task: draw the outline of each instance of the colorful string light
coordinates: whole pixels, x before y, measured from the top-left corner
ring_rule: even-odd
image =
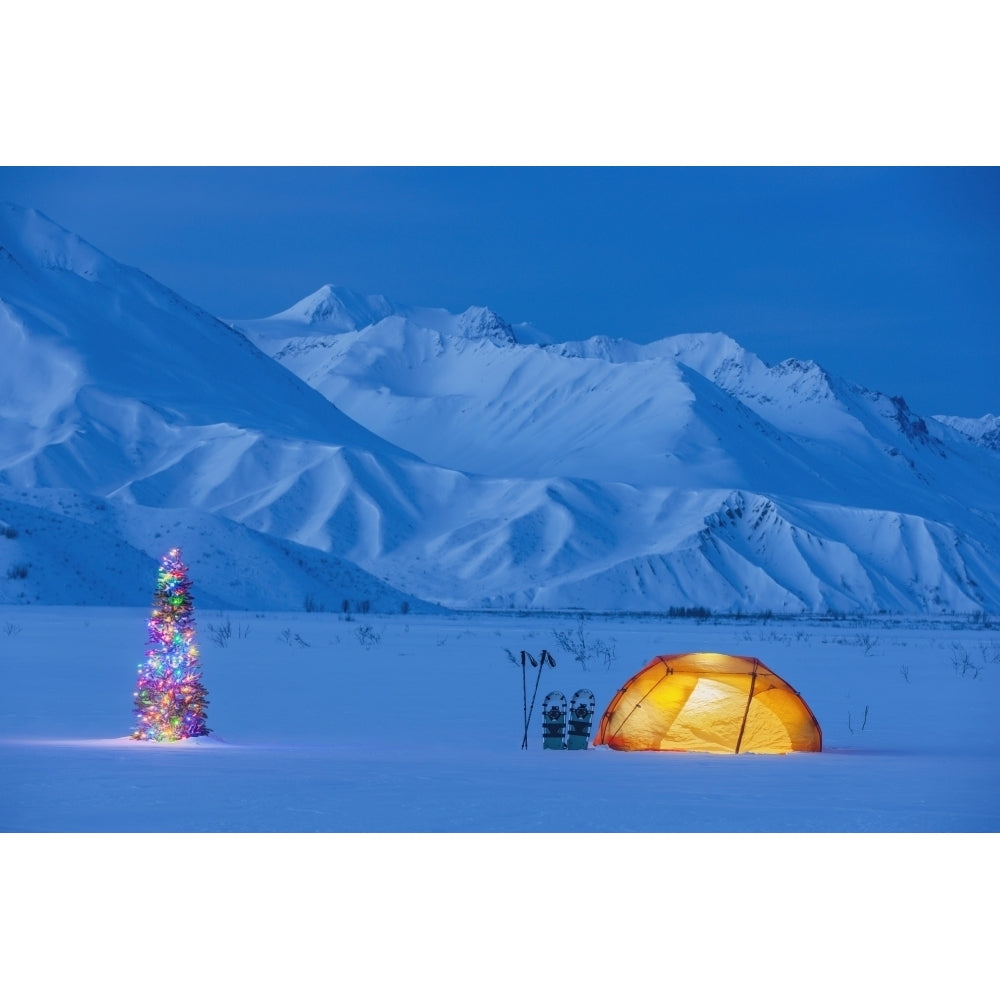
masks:
[[[148,621],[148,640],[145,663],[139,666],[134,712],[138,721],[131,738],[139,740],[172,741],[205,735],[210,732],[205,723],[205,709],[208,703],[207,692],[200,679],[188,569],[181,560],[180,549],[174,548],[163,557],[159,571],[152,613]]]

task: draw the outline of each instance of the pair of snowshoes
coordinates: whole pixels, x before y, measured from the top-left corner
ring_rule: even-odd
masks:
[[[543,748],[548,749],[587,749],[595,708],[595,696],[589,689],[581,689],[575,692],[568,703],[565,695],[559,691],[550,692],[545,698],[542,706]]]

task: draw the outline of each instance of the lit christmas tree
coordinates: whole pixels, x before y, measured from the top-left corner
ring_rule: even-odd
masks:
[[[162,558],[152,612],[148,622],[148,643],[145,663],[138,668],[139,675],[134,712],[138,721],[131,738],[140,740],[171,741],[206,735],[210,732],[205,723],[205,709],[208,703],[207,692],[201,682],[195,636],[190,583],[179,550],[174,548]]]

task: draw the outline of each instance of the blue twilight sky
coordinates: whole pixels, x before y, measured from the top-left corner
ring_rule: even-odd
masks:
[[[409,304],[460,309],[487,304],[510,322],[528,321],[560,340],[604,334],[643,342],[682,332],[723,331],[770,364],[791,357],[814,360],[837,375],[905,399],[918,414],[1000,415],[1000,168],[421,167],[193,168],[0,167],[0,199],[32,206],[124,263],[135,266],[224,319],[254,318],[276,313],[328,282]]]

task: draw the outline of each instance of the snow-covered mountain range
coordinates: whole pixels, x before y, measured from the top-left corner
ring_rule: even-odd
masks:
[[[768,366],[723,334],[689,334],[644,345],[603,338],[561,344],[477,306],[460,313],[407,306],[327,285],[271,318],[221,321],[134,269],[118,263],[33,210],[0,206],[0,602],[147,604],[161,552],[181,544],[202,602],[215,607],[420,610],[430,606],[655,611],[690,606],[716,610],[976,612],[1000,610],[1000,421],[918,416],[901,400],[855,386],[807,361]]]

